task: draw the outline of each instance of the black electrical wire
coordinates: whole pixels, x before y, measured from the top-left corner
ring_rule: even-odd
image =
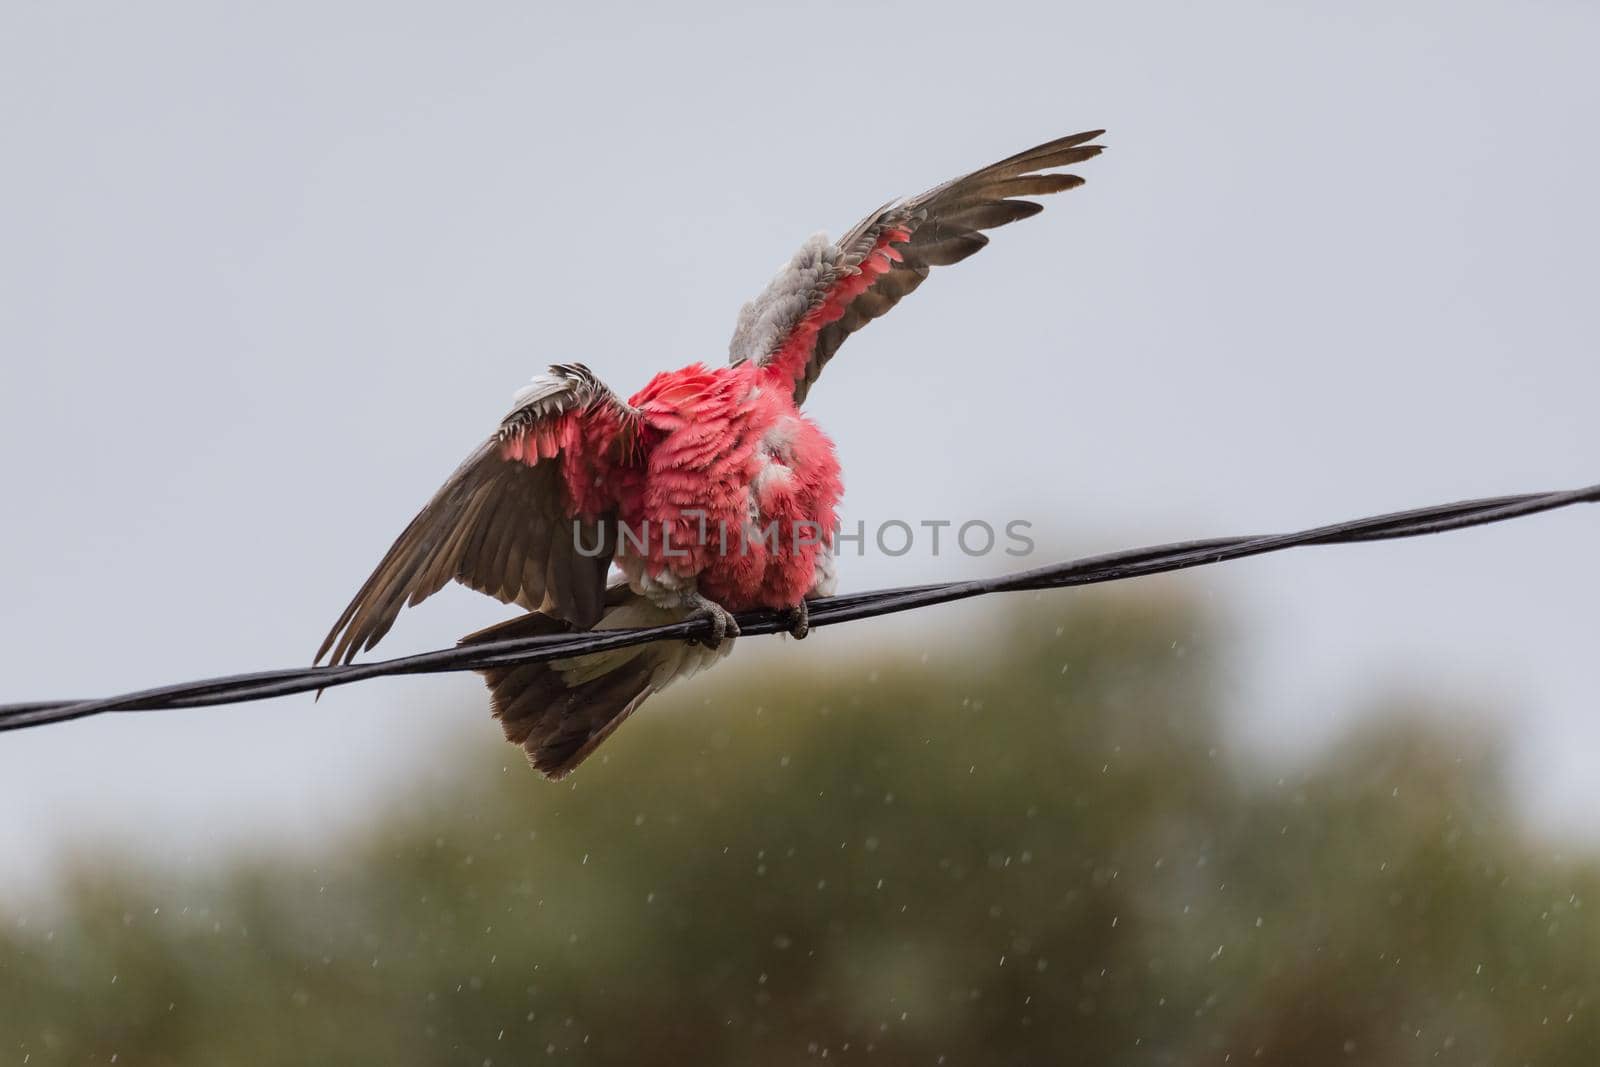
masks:
[[[1600,484],[1582,489],[1487,498],[1357,519],[1285,534],[1218,538],[1127,550],[982,579],[855,593],[810,602],[810,626],[823,627],[999,592],[1054,589],[1123,580],[1223,562],[1298,547],[1415,537],[1503,521],[1600,499]],[[466,671],[574,656],[666,639],[680,640],[710,634],[711,621],[701,618],[657,627],[499,640],[366,663],[256,672],[170,685],[98,700],[63,700],[0,705],[0,732],[66,721],[103,713],[203,707],[252,701],[325,689],[383,676]],[[788,621],[775,612],[757,611],[737,615],[742,634],[753,636],[787,631]]]

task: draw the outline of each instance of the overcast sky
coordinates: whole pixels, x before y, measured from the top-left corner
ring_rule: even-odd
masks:
[[[1079,170],[1090,182],[928,285],[841,350],[807,404],[840,446],[849,518],[1029,518],[1052,553],[1287,528],[1405,506],[1600,481],[1596,72],[1600,9],[1581,3],[1035,5],[848,2],[781,11],[722,5],[5,4],[0,18],[0,454],[8,512],[0,531],[0,700],[92,695],[208,674],[301,663],[402,525],[547,362],[583,360],[625,394],[660,369],[723,358],[736,311],[812,231],[839,233],[870,208],[1053,136],[1104,125],[1111,150]],[[1300,751],[1345,727],[1352,708],[1396,686],[1438,687],[1506,716],[1530,806],[1555,827],[1581,831],[1600,796],[1600,709],[1594,676],[1600,509],[1577,510],[1410,544],[1321,549],[1211,569],[1184,580],[1231,621],[1242,746]],[[104,834],[176,860],[355,820],[384,784],[424,771],[439,736],[492,731],[475,678],[395,680],[243,709],[104,719],[0,736],[0,880],[40,870],[65,842]],[[383,648],[391,654],[438,645],[506,614],[486,599],[452,593],[408,614]],[[917,554],[844,560],[845,590],[1001,570],[1015,561]],[[855,636],[953,642],[982,612],[948,609],[920,620],[876,621]],[[826,658],[849,647],[837,632],[748,653]]]

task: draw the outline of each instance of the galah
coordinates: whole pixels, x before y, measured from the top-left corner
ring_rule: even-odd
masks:
[[[831,546],[842,482],[834,445],[800,409],[813,382],[846,338],[920,287],[931,268],[961,262],[988,244],[983,232],[1038,213],[1043,207],[1029,198],[1076,188],[1083,179],[1058,170],[1099,154],[1096,130],[1054,140],[870,213],[838,241],[814,235],[738,317],[726,367],[697,364],[658,374],[624,402],[582,364],[555,365],[519,392],[497,431],[462,464],[400,535],[326,637],[315,659],[345,664],[385,636],[403,606],[417,604],[453,580],[529,612],[464,638],[462,643],[662,624],[700,616],[711,620],[711,637],[692,642],[665,641],[565,659],[485,670],[493,708],[509,740],[524,747],[534,768],[554,779],[568,774],[652,694],[727,655],[739,630],[732,613],[763,608],[785,612],[794,637],[807,633],[806,599],[831,595],[835,579]]]

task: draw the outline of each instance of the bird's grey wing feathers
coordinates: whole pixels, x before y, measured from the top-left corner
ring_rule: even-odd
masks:
[[[607,515],[573,516],[562,470],[561,442],[602,442],[612,448],[632,430],[634,413],[580,365],[555,366],[520,392],[499,430],[461,465],[405,529],[341,615],[319,649],[315,659],[345,664],[377,643],[388,632],[403,607],[419,603],[453,580],[506,602],[541,611],[586,629],[600,617],[604,606],[606,574],[614,551],[614,526]],[[584,419],[576,435],[560,433],[562,419]]]
[[[754,361],[764,365],[778,365],[793,374],[796,404],[801,402],[827,362],[849,335],[883,314],[920,285],[933,267],[956,263],[976,253],[989,242],[983,232],[1038,213],[1043,206],[1029,199],[1074,188],[1084,183],[1076,174],[1048,173],[1099,155],[1104,146],[1088,143],[1105,131],[1095,130],[1050,141],[908,199],[894,201],[867,216],[836,243],[819,234],[810,239],[761,294],[742,308],[730,347],[730,362]]]

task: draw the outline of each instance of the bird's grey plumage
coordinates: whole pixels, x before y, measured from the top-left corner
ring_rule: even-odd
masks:
[[[765,361],[773,356],[806,313],[819,304],[840,278],[857,269],[887,230],[909,230],[910,240],[896,246],[903,257],[847,306],[841,318],[821,328],[794,396],[800,404],[827,362],[850,334],[886,312],[921,284],[932,267],[953,264],[974,254],[989,242],[983,232],[1038,213],[1043,205],[1019,197],[1043,196],[1080,186],[1084,180],[1075,175],[1045,172],[1082,162],[1100,153],[1104,146],[1087,143],[1105,132],[1097,129],[1047,142],[908,199],[893,201],[866,217],[836,243],[819,234],[810,239],[761,294],[742,308],[730,347],[730,362]]]
[[[838,266],[843,254],[825,232],[811,236],[761,295],[743,306],[730,345],[730,362],[735,364],[751,358],[760,363],[771,356],[815,304],[816,294],[824,293],[838,276]]]
[[[519,393],[498,431],[462,464],[401,534],[339,618],[317,652],[316,662],[328,655],[333,663],[349,663],[357,653],[372,648],[389,630],[403,607],[421,602],[453,580],[501,600],[546,613],[584,628],[602,616],[607,571],[613,554],[614,524],[605,517],[571,520],[559,462],[541,462],[532,466],[501,457],[501,441],[562,414],[601,404],[615,405],[625,417],[634,414],[583,366],[557,365]]]

